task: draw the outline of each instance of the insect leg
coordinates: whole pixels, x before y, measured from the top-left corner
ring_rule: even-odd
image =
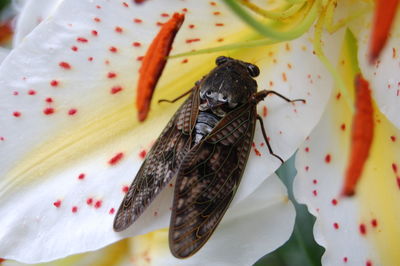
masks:
[[[282,164],[284,163],[283,159],[279,156],[277,155],[273,152],[267,137],[264,126],[263,121],[260,115],[257,115],[257,118],[260,123],[263,136],[269,151],[271,155],[272,155],[280,160]]]
[[[296,99],[292,100],[275,91],[271,90],[263,90],[261,91],[256,93],[255,98],[257,99],[257,103],[258,102],[262,100],[270,94],[273,94],[283,99],[288,102],[295,102],[300,101],[304,103],[307,102],[303,99]]]
[[[191,93],[193,89],[191,89],[189,90],[176,98],[172,100],[165,99],[161,99],[157,102],[159,103],[164,102],[170,103],[174,103],[180,99]]]

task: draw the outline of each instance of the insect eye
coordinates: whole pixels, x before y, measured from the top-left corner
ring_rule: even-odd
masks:
[[[216,63],[218,66],[228,61],[229,59],[229,58],[224,56],[220,56],[216,58]]]
[[[259,68],[255,65],[251,64],[248,64],[247,67],[247,69],[249,73],[252,77],[256,77],[258,76],[260,72]]]
[[[223,94],[222,99],[225,103],[228,99],[229,98],[225,95],[224,96]]]
[[[212,95],[211,91],[207,91],[206,94],[207,96],[211,96]]]

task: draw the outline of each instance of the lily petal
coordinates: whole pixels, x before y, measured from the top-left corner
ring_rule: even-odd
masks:
[[[228,210],[221,223],[205,246],[194,256],[184,260],[180,260],[175,258],[170,254],[168,246],[168,230],[166,229],[157,231],[144,235],[131,238],[132,256],[132,261],[138,265],[199,265],[209,261],[216,265],[250,265],[256,262],[256,260],[265,254],[271,252],[284,243],[290,236],[294,225],[295,213],[294,207],[288,199],[286,189],[284,185],[274,173],[273,175],[266,180],[247,198]],[[240,254],[240,256],[235,256],[231,254]]]
[[[63,0],[50,0],[52,1],[44,0],[25,0],[18,3],[21,7],[16,24],[15,31],[13,37],[13,45],[14,47],[20,43],[26,35],[30,33],[34,28],[46,18],[54,12],[57,7]]]
[[[393,25],[391,36],[388,40],[385,48],[383,49],[379,58],[375,64],[371,66],[369,63],[369,53],[368,49],[370,34],[368,27],[359,34],[359,51],[358,55],[360,63],[360,67],[366,79],[370,80],[373,91],[374,97],[380,109],[397,128],[400,128],[400,119],[399,115],[400,109],[400,78],[398,74],[400,69],[400,50],[398,46],[400,39],[400,27],[398,27],[400,20],[400,16],[397,16],[396,21]],[[369,17],[363,25],[369,25],[371,20]]]
[[[388,121],[386,117],[375,107],[374,114],[375,129],[373,143],[370,150],[369,157],[364,167],[362,177],[357,186],[356,193],[352,198],[341,198],[340,194],[343,186],[345,170],[349,156],[350,138],[352,112],[342,95],[336,92],[332,95],[328,108],[320,122],[307,140],[300,148],[296,157],[296,167],[298,171],[294,184],[294,190],[296,198],[299,202],[307,204],[309,210],[317,219],[314,229],[314,235],[317,242],[327,249],[321,261],[323,265],[339,265],[348,263],[352,265],[395,265],[400,259],[397,248],[400,244],[400,231],[398,227],[400,220],[400,179],[397,171],[400,158],[400,147],[398,139],[400,131]],[[348,85],[352,84],[355,73],[351,70],[344,73]],[[341,60],[343,66],[352,64],[351,60]]]
[[[4,62],[0,68],[0,130],[1,144],[0,180],[0,253],[3,257],[31,263],[51,260],[72,254],[97,249],[123,238],[168,226],[173,187],[166,188],[134,226],[119,235],[112,231],[113,215],[123,196],[124,192],[139,168],[144,154],[179,105],[154,105],[146,123],[138,125],[133,102],[140,57],[158,29],[157,24],[175,11],[187,12],[186,25],[178,34],[174,52],[215,46],[221,42],[236,41],[241,38],[254,38],[254,34],[219,3],[170,1],[167,6],[157,1],[150,1],[138,6],[130,2],[84,1],[64,0],[52,16],[35,28]],[[318,121],[329,95],[332,82],[319,60],[314,55],[307,35],[291,43],[232,52],[232,56],[258,64],[263,71],[259,79],[260,88],[272,88],[291,98],[306,98],[307,104],[290,105],[275,97],[266,100],[268,107],[265,123],[275,153],[286,159],[292,154]],[[169,62],[160,81],[154,98],[173,98],[187,90],[198,79],[213,67],[214,54]],[[252,152],[235,202],[239,202],[256,189],[280,164],[275,157],[268,154],[258,127],[254,142],[258,152]],[[264,113],[264,105],[260,104],[260,113]],[[333,41],[328,44],[337,47],[337,43]]]

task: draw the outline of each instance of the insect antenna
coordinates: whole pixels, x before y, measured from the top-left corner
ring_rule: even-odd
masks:
[[[161,99],[157,102],[160,103],[165,102],[170,103],[174,103],[184,97],[189,94],[194,90],[192,89],[191,89],[187,91],[181,95],[176,98],[172,100],[165,99]]]

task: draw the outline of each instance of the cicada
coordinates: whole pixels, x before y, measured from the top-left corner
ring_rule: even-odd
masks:
[[[257,83],[254,79],[260,72],[256,65],[220,55],[216,60],[216,66],[211,72],[195,83],[194,87],[189,91],[190,95],[173,116],[149,152],[120,206],[114,221],[114,231],[122,231],[135,222],[165,186],[176,176],[169,232],[169,244],[172,254],[178,258],[186,258],[197,252],[209,239],[224,215],[237,190],[249,156],[255,131],[256,119],[260,121],[263,135],[270,153],[283,162],[281,158],[273,153],[268,141],[261,118],[257,113],[256,105],[269,94],[274,94],[289,102],[298,101],[289,99],[276,92],[268,90],[257,91]]]

